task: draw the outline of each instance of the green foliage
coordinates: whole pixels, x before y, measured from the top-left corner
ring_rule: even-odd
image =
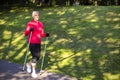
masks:
[[[1,1],[0,6],[4,6],[2,5],[7,6],[57,6],[55,5],[64,6],[71,6],[75,5],[76,2],[78,2],[78,5],[102,5],[106,6],[113,5],[120,5],[120,0],[1,0],[0,3]]]
[[[75,77],[79,79],[86,80],[118,80],[120,77],[120,62],[119,64],[120,58],[120,35],[119,37],[120,29],[120,13],[119,6],[100,7],[96,6],[97,7],[89,6],[81,6],[79,7],[69,7],[47,8],[33,8],[23,7],[17,8],[19,7],[13,7],[9,10],[0,12],[0,59],[4,59],[10,61],[18,63],[23,64],[25,56],[27,46],[26,39],[23,35],[26,23],[32,19],[31,14],[33,10],[39,10],[40,12],[40,21],[44,22],[45,28],[45,32],[49,32],[51,36],[50,37],[48,42],[47,51],[45,58],[45,60],[44,69],[50,71]],[[43,52],[44,43],[45,39],[43,37],[42,42],[42,49],[41,56]],[[29,53],[28,56],[29,61],[31,57]],[[38,65],[38,69],[40,66],[41,58],[40,61]]]

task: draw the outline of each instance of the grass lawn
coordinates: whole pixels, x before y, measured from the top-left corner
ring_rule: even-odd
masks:
[[[120,80],[120,34],[119,36],[120,30],[120,6],[81,6],[77,7],[64,7],[42,8],[14,7],[9,8],[11,9],[5,10],[0,12],[0,59],[4,59],[9,61],[14,62],[21,64],[23,64],[27,46],[26,39],[23,34],[25,27],[27,22],[31,20],[31,14],[33,10],[39,10],[40,12],[41,18],[40,16],[40,21],[44,22],[45,28],[45,32],[49,32],[50,36],[47,47],[47,52],[45,58],[44,69],[50,71],[55,72],[61,74],[67,75],[78,78],[78,79],[87,80]],[[43,37],[42,42],[42,48],[41,55],[43,51],[44,43],[45,39]],[[28,55],[28,60],[31,58],[30,53]],[[40,61],[38,67],[39,69],[41,60]]]

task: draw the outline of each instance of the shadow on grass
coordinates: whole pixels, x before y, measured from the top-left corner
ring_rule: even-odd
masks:
[[[40,10],[41,16],[42,14],[41,20],[46,23],[45,24],[45,31],[50,33],[51,37],[49,38],[46,56],[45,57],[44,69],[53,71],[57,73],[63,74],[75,77],[81,79],[85,79],[100,80],[109,79],[114,75],[119,75],[114,78],[111,79],[117,79],[119,78],[120,66],[119,59],[120,61],[120,44],[119,42],[120,38],[118,35],[120,31],[119,22],[120,21],[119,16],[119,7],[98,7],[100,8],[92,7],[85,7],[81,6],[83,7],[75,7],[53,8],[44,8]],[[2,18],[0,28],[1,28],[1,32],[0,46],[0,52],[2,52],[0,59],[6,59],[12,61],[17,62],[22,64],[23,62],[20,61],[24,59],[24,55],[26,52],[26,39],[22,36],[25,25],[31,18],[31,17],[27,15],[31,15],[31,14],[27,12],[33,12],[31,11],[35,9],[30,9],[28,8],[23,10],[21,9],[19,14],[14,13],[17,11],[18,12],[17,8],[12,11],[13,10],[9,10],[11,11],[9,15],[8,16],[6,12],[6,15],[1,13],[0,15],[2,15],[6,16],[5,18],[1,17]],[[14,14],[17,16],[10,16]],[[7,22],[9,24],[4,24]],[[37,66],[40,67],[40,65]],[[24,17],[25,19],[22,18]],[[43,51],[43,46],[42,49]]]

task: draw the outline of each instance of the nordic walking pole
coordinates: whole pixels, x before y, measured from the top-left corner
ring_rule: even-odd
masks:
[[[41,65],[40,72],[39,72],[41,76],[41,72],[44,64],[44,60],[46,52],[46,49],[48,37],[46,37],[44,49],[42,61]]]
[[[22,70],[23,72],[25,70],[25,66],[27,59],[27,55],[29,51],[30,41],[31,41],[32,31],[30,33],[30,38],[28,42],[27,51],[26,53],[24,62]]]

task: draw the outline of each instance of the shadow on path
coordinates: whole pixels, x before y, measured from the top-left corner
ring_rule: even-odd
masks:
[[[27,80],[76,80],[67,76],[57,74],[49,72],[47,72],[45,71],[42,75],[38,76],[38,78],[37,79],[33,79],[30,75],[30,73],[29,75],[26,71],[22,72],[22,66],[19,64],[8,62],[4,60],[0,60],[0,79],[3,80],[9,80],[7,79],[12,80],[16,80],[20,79]],[[38,70],[37,72],[39,72]]]

